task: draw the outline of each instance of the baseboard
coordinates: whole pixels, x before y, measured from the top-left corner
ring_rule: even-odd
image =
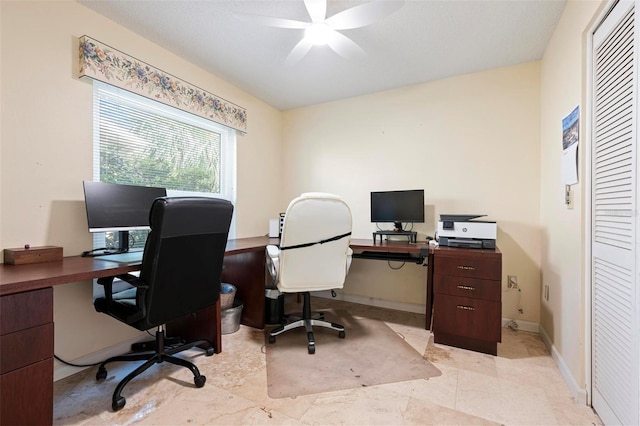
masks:
[[[81,357],[73,360],[64,360],[72,363],[82,365],[99,363],[108,358],[114,356],[121,355],[131,351],[131,344],[152,339],[154,338],[145,333],[112,346],[90,354]],[[91,367],[76,367],[70,366],[56,360],[54,360],[54,382],[65,378]]]
[[[348,294],[338,293],[335,298],[332,297],[330,291],[321,291],[319,292],[314,292],[313,295],[318,297],[331,298],[338,300],[354,303],[390,309],[408,312],[423,314],[425,313],[425,304],[414,304],[402,302],[398,302]]]
[[[568,386],[572,394],[575,401],[580,404],[587,405],[588,399],[587,390],[578,385],[561,355],[542,326],[541,325],[539,333],[543,341],[550,351],[552,358],[558,367],[565,382]]]
[[[539,333],[540,328],[539,323],[535,323],[527,321],[518,320],[514,320],[518,325],[517,329],[519,330],[536,333]],[[502,327],[505,329],[512,320],[512,319],[507,318],[502,318]]]

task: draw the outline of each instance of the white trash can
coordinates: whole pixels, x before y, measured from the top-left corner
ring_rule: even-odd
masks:
[[[231,284],[227,283],[221,283],[220,296],[220,300],[221,310],[223,311],[232,307],[234,302],[235,295],[237,290],[235,286]]]

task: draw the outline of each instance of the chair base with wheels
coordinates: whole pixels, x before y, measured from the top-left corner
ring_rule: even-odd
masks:
[[[345,328],[340,324],[327,321],[324,321],[324,317],[321,313],[319,316],[313,315],[312,316],[310,304],[310,292],[302,292],[303,298],[303,311],[299,320],[295,316],[291,315],[289,317],[292,321],[278,327],[272,330],[269,335],[269,343],[275,343],[276,339],[276,336],[294,328],[304,327],[306,331],[308,343],[308,354],[315,354],[315,339],[313,333],[313,326],[318,326],[332,329],[338,331],[338,338],[345,338]]]
[[[154,364],[165,362],[188,368],[194,374],[194,383],[197,388],[203,387],[206,381],[206,377],[200,373],[197,367],[192,363],[183,359],[172,355],[197,346],[206,346],[205,352],[207,357],[214,354],[214,348],[212,343],[206,340],[201,340],[185,344],[175,347],[165,347],[166,341],[165,332],[163,326],[159,326],[156,332],[155,351],[150,353],[135,353],[112,357],[106,360],[99,365],[96,375],[96,380],[100,381],[106,379],[107,375],[107,370],[105,365],[112,362],[129,361],[145,361],[118,383],[112,397],[112,407],[113,411],[118,411],[124,407],[126,403],[126,399],[121,394],[127,383],[144,372]]]

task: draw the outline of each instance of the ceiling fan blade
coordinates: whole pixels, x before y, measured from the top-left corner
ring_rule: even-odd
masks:
[[[391,14],[402,7],[405,1],[401,0],[375,0],[350,8],[330,17],[326,21],[332,28],[340,30],[357,28],[372,24]]]
[[[304,38],[301,39],[291,51],[285,60],[285,66],[291,66],[298,62],[307,54],[313,45],[314,44]]]
[[[233,15],[237,18],[245,21],[249,21],[254,23],[266,26],[282,28],[297,29],[303,29],[307,28],[310,24],[306,22],[299,21],[281,18],[272,17],[261,15],[234,12]]]
[[[304,3],[309,15],[313,22],[321,22],[325,20],[326,14],[326,0],[304,0]]]
[[[331,35],[327,41],[327,45],[332,49],[339,55],[346,59],[361,58],[367,57],[365,51],[356,43],[346,36],[336,31],[332,31]]]

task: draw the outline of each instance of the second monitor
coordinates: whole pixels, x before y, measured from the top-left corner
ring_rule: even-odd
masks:
[[[119,232],[119,242],[117,248],[106,248],[106,254],[127,252],[129,248],[129,231],[149,229],[149,214],[151,206],[156,198],[167,196],[165,188],[118,184],[92,181],[83,181],[89,232]]]
[[[403,231],[403,223],[424,222],[424,190],[414,190],[382,191],[371,192],[371,222],[387,222],[394,223],[394,231]]]
[[[406,235],[410,242],[416,242],[417,238],[416,232],[404,230],[403,223],[409,223],[424,222],[424,190],[419,189],[417,190],[379,191],[371,192],[371,223],[388,222],[394,224],[394,230],[373,232],[374,243],[379,234],[382,240],[382,235]]]

